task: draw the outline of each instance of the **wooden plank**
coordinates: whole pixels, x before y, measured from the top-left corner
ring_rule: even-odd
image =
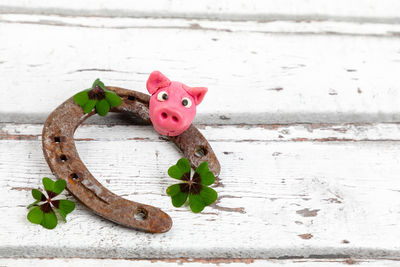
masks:
[[[255,21],[219,21],[209,20],[187,19],[177,19],[171,18],[167,19],[129,18],[118,18],[78,17],[66,17],[43,15],[0,14],[0,23],[44,25],[67,27],[101,28],[114,29],[144,28],[149,29],[165,29],[174,28],[192,30],[201,30],[231,32],[245,32],[271,34],[310,35],[336,35],[355,36],[386,37],[398,37],[400,30],[400,24],[368,23],[341,22],[335,21],[289,21],[285,20],[265,22]]]
[[[68,18],[51,16],[46,17],[7,15],[0,25],[0,36],[5,37],[0,44],[0,78],[2,97],[0,101],[0,122],[43,122],[46,117],[56,106],[79,90],[87,88],[95,78],[101,77],[107,84],[146,91],[144,87],[149,73],[157,68],[174,80],[179,80],[193,86],[209,86],[209,92],[198,110],[197,123],[260,124],[270,123],[329,122],[333,123],[352,122],[400,122],[399,88],[400,78],[396,71],[400,65],[400,52],[398,46],[397,25],[388,27],[354,28],[355,36],[343,29],[343,24],[330,26],[343,34],[333,34],[320,24],[304,30],[313,34],[301,33],[301,26],[295,29],[299,34],[288,34],[290,25],[286,25],[283,33],[266,31],[251,31],[254,25],[246,26],[242,22],[202,21],[198,22],[117,18]],[[372,37],[377,33],[388,38]],[[106,122],[113,121],[114,117],[107,117]],[[358,36],[370,32],[373,36]],[[318,32],[318,26],[325,29]]]
[[[73,2],[65,0],[54,1],[26,0],[22,1],[2,0],[0,7],[0,12],[48,14],[55,14],[67,16],[97,16],[153,17],[215,19],[237,20],[340,20],[390,22],[399,22],[400,3],[395,0],[382,0],[378,2],[373,0],[338,0],[334,1],[306,0],[283,0],[279,1],[265,0],[222,0],[217,2],[210,0],[201,1],[189,0],[166,0],[136,1],[122,0],[118,1],[106,0],[94,0]]]
[[[138,260],[132,259],[128,260],[118,259],[83,259],[79,258],[51,259],[0,259],[0,266],[26,266],[37,267],[70,266],[76,267],[85,266],[100,266],[104,267],[125,266],[139,266],[143,267],[152,266],[168,267],[180,265],[191,267],[197,267],[212,266],[246,267],[269,266],[304,267],[316,267],[321,265],[331,267],[341,267],[354,264],[361,267],[380,267],[385,266],[390,267],[399,265],[399,262],[395,260],[376,260],[354,259],[336,259],[314,260],[310,259],[306,260],[271,260],[249,259],[170,259]]]
[[[296,140],[304,137],[306,131],[300,126],[291,126],[288,140],[280,143],[280,138],[271,136],[275,126],[254,128],[248,127],[205,127],[201,130],[211,141],[212,145],[222,164],[220,180],[216,188],[220,197],[217,203],[205,209],[202,214],[193,214],[186,208],[173,208],[164,190],[175,181],[167,177],[165,170],[181,156],[172,144],[158,139],[151,129],[126,126],[108,127],[91,125],[78,129],[77,137],[77,147],[83,160],[98,179],[114,192],[127,198],[160,207],[172,216],[175,224],[170,232],[159,235],[151,235],[126,229],[97,217],[79,204],[66,223],[51,231],[30,224],[25,218],[27,211],[25,207],[31,202],[30,189],[40,187],[40,178],[51,174],[43,158],[38,125],[19,126],[3,124],[0,144],[0,225],[0,257],[35,257],[144,258],[279,258],[301,257],[308,258],[400,258],[398,223],[400,219],[400,183],[398,176],[400,169],[400,143],[397,139],[372,141],[380,136],[400,136],[398,125],[390,125],[388,133],[377,134],[373,129],[366,130],[367,135],[364,141],[336,142]],[[325,131],[356,137],[356,130],[336,130],[341,128],[333,127],[329,130],[316,130],[318,137]],[[255,133],[255,140],[246,140],[242,137],[247,130],[248,137]],[[383,131],[384,127],[370,126]],[[277,127],[275,131],[284,130]]]

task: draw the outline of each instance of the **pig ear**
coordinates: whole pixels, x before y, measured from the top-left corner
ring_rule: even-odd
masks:
[[[158,71],[153,71],[150,75],[147,81],[146,86],[148,91],[151,95],[156,92],[159,88],[165,87],[170,85],[170,80],[160,72]]]
[[[199,105],[202,101],[204,97],[208,90],[206,87],[189,87],[187,90],[187,91],[194,99],[196,105]]]

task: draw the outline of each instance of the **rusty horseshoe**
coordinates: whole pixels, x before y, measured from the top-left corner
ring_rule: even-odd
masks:
[[[154,233],[168,232],[172,225],[172,221],[169,215],[164,212],[159,208],[125,199],[113,193],[107,189],[98,181],[92,175],[81,160],[76,149],[74,141],[74,133],[78,126],[95,113],[95,110],[85,115],[81,107],[77,105],[71,97],[54,110],[47,119],[44,125],[42,137],[43,152],[50,169],[57,178],[66,180],[68,191],[93,212],[109,220],[129,228]],[[169,137],[189,160],[194,169],[203,161],[208,161],[210,170],[218,177],[220,170],[220,165],[216,156],[208,142],[195,126],[191,125],[186,131],[177,136]],[[138,117],[151,124],[149,113],[149,102],[150,96],[136,91],[108,86],[107,89],[115,92],[122,98],[122,104],[110,111],[127,113]]]

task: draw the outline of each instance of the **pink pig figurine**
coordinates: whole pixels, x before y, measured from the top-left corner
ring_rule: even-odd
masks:
[[[189,87],[179,82],[171,81],[159,71],[153,71],[148,78],[146,86],[148,91],[151,95],[149,107],[149,112],[150,118],[155,129],[160,134],[168,136],[177,136],[189,128],[196,114],[196,106],[201,103],[208,89],[204,87]]]

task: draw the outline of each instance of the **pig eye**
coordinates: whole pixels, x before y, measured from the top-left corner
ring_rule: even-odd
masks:
[[[186,108],[190,108],[192,104],[191,100],[185,97],[185,98],[182,99],[182,105],[186,107]]]
[[[164,101],[168,99],[168,95],[167,92],[163,91],[162,90],[159,94],[158,92],[157,99],[157,100],[162,101]]]

